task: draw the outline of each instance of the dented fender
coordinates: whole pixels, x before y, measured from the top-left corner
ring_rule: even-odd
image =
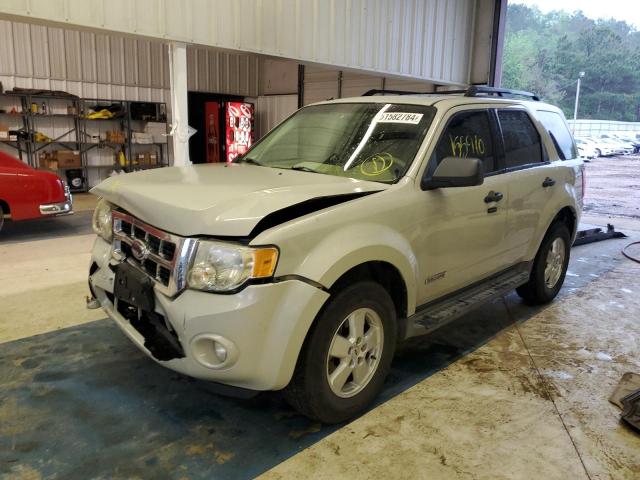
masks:
[[[398,232],[387,226],[377,223],[359,223],[355,225],[345,226],[311,238],[307,235],[293,236],[282,235],[277,244],[280,249],[280,257],[276,272],[276,277],[294,275],[308,279],[328,289],[344,274],[355,267],[367,262],[374,261],[387,262],[398,270],[406,285],[408,314],[413,314],[416,306],[416,281],[417,261],[408,240]]]

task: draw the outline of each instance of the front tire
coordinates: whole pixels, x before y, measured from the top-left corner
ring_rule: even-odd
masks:
[[[549,229],[543,240],[535,259],[528,283],[517,288],[515,292],[528,304],[543,304],[551,302],[556,296],[561,288],[565,278],[570,256],[570,235],[568,227],[563,222],[555,222]]]
[[[285,398],[296,410],[309,417],[325,423],[336,423],[348,420],[364,410],[377,396],[389,371],[395,348],[397,327],[396,315],[393,302],[387,291],[376,282],[362,281],[349,286],[330,299],[329,303],[315,321],[307,336],[291,381],[284,391]]]

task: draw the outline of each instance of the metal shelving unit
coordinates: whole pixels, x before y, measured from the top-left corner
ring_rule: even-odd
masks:
[[[18,101],[21,108],[19,113],[1,112],[0,117],[20,118],[21,122],[21,134],[16,141],[1,141],[1,144],[10,146],[16,150],[19,158],[34,168],[38,168],[38,154],[50,147],[80,152],[81,166],[57,169],[63,178],[66,174],[66,170],[78,169],[83,171],[83,187],[74,191],[86,191],[88,183],[88,170],[104,170],[108,169],[129,172],[135,170],[169,166],[167,142],[133,143],[134,124],[142,131],[146,123],[152,121],[164,124],[164,132],[168,133],[166,114],[166,104],[162,102],[136,102],[120,100],[83,98],[72,96],[61,96],[41,94],[9,93],[0,94],[0,98],[6,98]],[[35,141],[39,119],[68,118],[71,122],[68,129],[50,141]],[[99,138],[95,142],[89,130],[92,125],[98,125],[98,122],[108,125],[113,124],[113,129],[124,132],[124,143],[109,142]],[[85,117],[90,108],[99,105],[113,105],[122,104],[121,113],[117,117],[92,119]],[[67,102],[67,107],[73,107],[74,113],[33,113],[31,107],[34,102],[39,108],[42,102],[48,103],[53,101],[62,103]],[[140,147],[145,147],[149,150],[154,149],[157,153],[157,165],[138,166],[134,156]],[[89,161],[89,153],[93,149],[109,148],[113,153],[113,163],[93,165]],[[155,106],[156,118],[144,119],[133,118],[131,105],[135,103],[142,103]],[[119,150],[124,153],[126,161],[122,166],[117,159]]]

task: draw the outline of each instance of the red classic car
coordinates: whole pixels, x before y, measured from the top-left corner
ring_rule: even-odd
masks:
[[[0,230],[6,217],[14,221],[71,214],[72,212],[72,198],[68,188],[56,174],[49,172],[34,169],[17,159],[0,151]]]

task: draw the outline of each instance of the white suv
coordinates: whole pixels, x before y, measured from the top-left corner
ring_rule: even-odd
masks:
[[[515,288],[524,301],[535,303],[551,302],[562,286],[580,213],[583,193],[583,167],[561,111],[525,93],[472,86],[469,90],[444,94],[376,95],[389,93],[375,90],[366,96],[320,103],[302,108],[259,141],[245,156],[233,163],[158,169],[109,178],[91,191],[102,197],[92,221],[97,235],[88,279],[95,299],[124,332],[146,354],[169,369],[246,391],[284,390],[285,396],[300,412],[325,422],[340,422],[362,412],[380,391],[399,341],[429,333],[466,312]]]

